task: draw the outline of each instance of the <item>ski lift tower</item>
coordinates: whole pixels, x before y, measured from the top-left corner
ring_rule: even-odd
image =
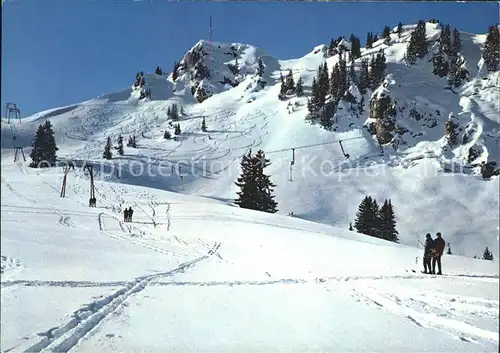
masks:
[[[20,117],[20,110],[15,103],[6,103],[6,111],[5,116],[7,119],[7,123],[10,124],[10,122],[11,118],[18,119],[19,119],[19,122],[21,122]]]

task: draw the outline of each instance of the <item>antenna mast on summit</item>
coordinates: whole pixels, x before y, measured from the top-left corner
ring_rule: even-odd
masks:
[[[212,39],[212,18],[210,15],[209,24],[209,41],[213,40]]]

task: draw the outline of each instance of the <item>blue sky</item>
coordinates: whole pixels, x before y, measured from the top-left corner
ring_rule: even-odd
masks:
[[[170,72],[174,61],[180,59],[185,51],[192,47],[199,39],[207,39],[209,16],[213,17],[213,39],[219,41],[248,43],[260,47],[279,59],[286,59],[303,56],[316,45],[329,42],[332,37],[354,33],[361,38],[363,45],[368,31],[380,33],[385,25],[394,26],[400,21],[404,24],[415,23],[420,19],[435,18],[467,32],[486,33],[488,26],[498,22],[499,4],[492,2],[457,3],[451,2],[354,2],[331,3],[305,2],[195,2],[83,0],[6,0],[2,10],[2,115],[7,102],[15,102],[21,109],[22,117],[39,111],[79,102],[132,85],[137,71],[152,72],[157,65]]]

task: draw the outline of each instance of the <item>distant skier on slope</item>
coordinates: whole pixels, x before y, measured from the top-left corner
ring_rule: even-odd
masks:
[[[436,253],[432,259],[432,273],[436,274],[435,273],[436,261],[438,265],[438,270],[437,274],[442,276],[441,263],[441,258],[443,254],[445,246],[445,242],[443,238],[442,237],[440,232],[435,233],[437,237],[434,241],[434,245]]]
[[[435,248],[434,241],[432,238],[430,233],[426,233],[426,238],[425,247],[423,259],[424,265],[424,273],[434,274],[433,273],[431,266],[431,261],[435,253]]]

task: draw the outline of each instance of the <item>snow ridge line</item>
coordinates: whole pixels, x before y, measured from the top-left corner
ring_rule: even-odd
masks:
[[[93,302],[85,307],[74,312],[71,319],[66,323],[56,328],[46,332],[47,336],[27,349],[25,352],[67,352],[78,344],[79,341],[89,332],[94,329],[110,314],[119,308],[129,297],[144,290],[151,281],[158,278],[170,276],[178,272],[182,272],[190,267],[203,260],[207,259],[210,255],[204,255],[193,260],[186,262],[175,268],[166,272],[140,277],[129,285],[108,296]]]

